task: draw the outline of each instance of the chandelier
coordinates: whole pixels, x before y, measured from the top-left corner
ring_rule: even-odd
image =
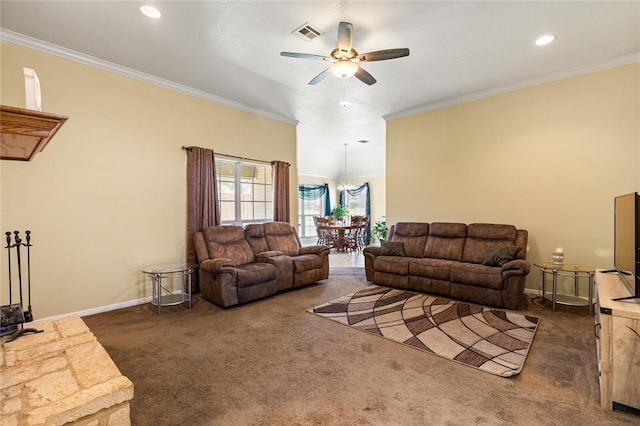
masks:
[[[337,188],[339,191],[349,190],[353,190],[355,187],[352,183],[347,180],[347,149],[348,143],[344,143],[345,156],[344,163],[344,174],[343,179],[340,180],[338,185]]]

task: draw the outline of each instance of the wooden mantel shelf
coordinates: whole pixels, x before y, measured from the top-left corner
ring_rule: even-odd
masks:
[[[8,106],[0,105],[0,159],[5,160],[31,161],[36,154],[44,149],[47,144],[68,118],[68,116]]]

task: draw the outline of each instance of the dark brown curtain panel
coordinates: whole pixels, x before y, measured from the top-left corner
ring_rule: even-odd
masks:
[[[273,185],[273,207],[274,211],[273,217],[274,221],[290,222],[290,208],[289,185],[289,172],[290,166],[288,163],[280,161],[272,161]]]
[[[193,234],[202,230],[206,227],[220,224],[220,213],[218,207],[218,198],[216,181],[214,152],[212,150],[198,147],[188,147],[187,152],[187,222],[186,245],[186,260],[188,264],[198,264],[193,239]],[[194,281],[192,290],[198,291],[197,273],[193,275]]]

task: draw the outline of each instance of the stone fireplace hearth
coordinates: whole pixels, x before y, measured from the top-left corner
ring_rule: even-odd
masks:
[[[69,317],[59,320],[29,325],[42,329],[42,333],[26,335],[12,342],[3,342],[0,351],[0,426],[27,425],[60,425],[67,424],[101,426],[130,425],[129,401],[133,398],[134,391],[132,382],[122,375],[105,350],[80,317]]]

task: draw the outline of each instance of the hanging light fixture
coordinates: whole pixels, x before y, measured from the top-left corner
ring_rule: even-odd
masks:
[[[353,76],[358,70],[359,66],[355,63],[347,59],[340,59],[334,63],[330,67],[330,71],[336,76],[340,78],[347,78]]]
[[[348,143],[344,143],[345,152],[344,169],[344,174],[343,178],[339,183],[337,187],[338,191],[348,190],[352,190],[356,187],[355,186],[347,180],[347,149]]]

